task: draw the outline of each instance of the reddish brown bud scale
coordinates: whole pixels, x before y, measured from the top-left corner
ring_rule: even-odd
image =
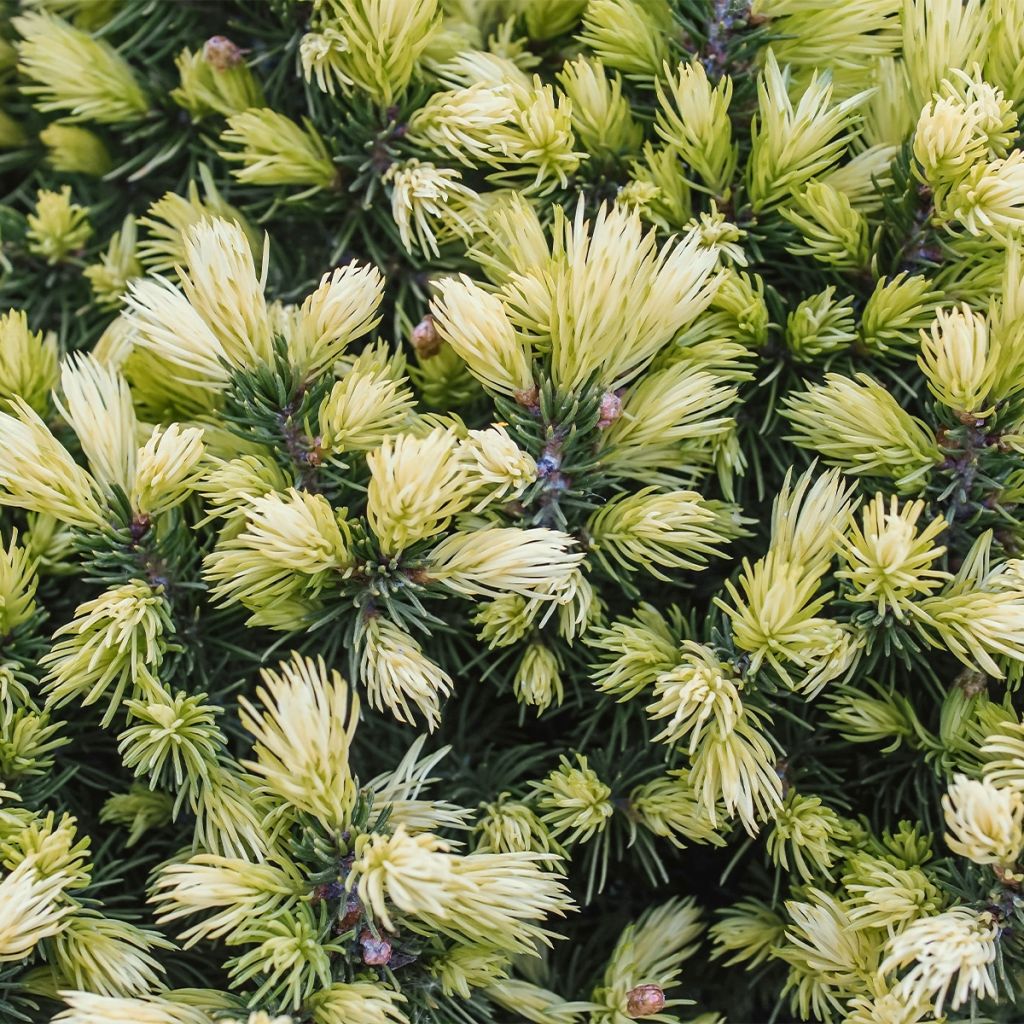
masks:
[[[632,1019],[636,1019],[651,1016],[663,1010],[666,1004],[664,991],[658,986],[653,984],[636,986],[627,995],[626,1014]]]
[[[362,903],[357,893],[353,892],[347,895],[344,909],[344,913],[340,918],[338,925],[339,931],[344,932],[353,926],[361,917],[363,913],[363,908]]]
[[[388,964],[392,955],[392,947],[388,940],[375,938],[368,928],[361,932],[359,939],[363,952],[363,962],[370,966],[380,966]]]
[[[225,36],[214,36],[207,40],[203,48],[203,57],[215,70],[223,72],[239,65],[243,60],[245,51]]]
[[[514,391],[514,400],[522,407],[532,410],[538,408],[539,396],[539,389],[535,385],[527,389]]]
[[[622,401],[620,396],[613,392],[605,392],[601,399],[599,410],[600,415],[597,425],[599,429],[605,429],[610,426],[620,418],[622,411]]]
[[[421,359],[427,359],[437,354],[440,348],[442,340],[436,329],[433,317],[428,314],[414,327],[411,336],[411,344]]]

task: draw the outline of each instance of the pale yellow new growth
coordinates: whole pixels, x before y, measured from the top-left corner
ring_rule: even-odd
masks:
[[[414,410],[414,398],[405,378],[395,378],[387,368],[376,367],[368,369],[353,368],[337,381],[321,406],[317,417],[323,447],[335,453],[373,449],[381,445],[388,435],[397,433],[411,424]]]
[[[528,394],[533,385],[532,353],[529,344],[515,329],[501,300],[463,275],[458,278],[443,278],[437,285],[438,294],[430,306],[438,333],[466,363],[470,371],[484,384],[493,390],[511,397]]]
[[[947,1000],[954,1011],[973,997],[981,999],[997,995],[992,967],[996,962],[998,930],[993,915],[960,905],[937,915],[915,921],[889,940],[887,955],[879,969],[887,975],[907,966],[911,969],[896,983],[896,991],[913,1003],[931,1003],[940,1018]]]
[[[106,996],[80,991],[63,991],[59,994],[69,1007],[54,1018],[55,1024],[210,1024],[210,1017],[200,1009],[161,996],[153,995],[130,998]]]
[[[678,490],[659,492],[657,488],[650,487],[613,498],[590,517],[587,528],[591,541],[590,550],[614,576],[620,571],[632,572],[642,568],[660,580],[669,580],[666,569],[698,571],[705,567],[709,558],[722,554],[721,546],[739,532],[728,521],[729,515],[705,500],[697,492]]]
[[[654,686],[655,701],[645,709],[654,722],[670,719],[654,740],[676,745],[688,739],[687,750],[692,756],[699,745],[706,726],[712,720],[720,733],[727,733],[733,729],[744,713],[740,692],[742,681],[737,679],[728,667],[720,663],[711,650],[692,641],[683,641],[679,665],[657,677]]]
[[[162,925],[169,925],[185,917],[203,913],[203,918],[177,935],[185,949],[206,940],[225,939],[228,943],[254,919],[279,913],[295,902],[301,893],[303,881],[297,869],[289,861],[254,863],[236,858],[203,853],[192,856],[187,862],[166,864],[160,870],[149,901],[156,906],[157,921]]]
[[[0,881],[0,962],[6,963],[23,961],[43,939],[54,935],[64,926],[66,917],[74,910],[71,904],[62,901],[61,896],[69,880],[64,874],[42,875],[32,857],[25,859]]]
[[[654,985],[663,990],[671,989],[678,983],[683,963],[697,952],[699,938],[704,929],[696,901],[692,897],[685,899],[675,898],[650,908],[623,930],[610,956],[601,984],[593,993],[602,1008],[590,1016],[594,1024],[620,1024],[624,1018],[621,1011],[631,991],[642,985]],[[632,1019],[635,1014],[627,1014],[625,1019]]]
[[[510,952],[536,953],[535,943],[548,941],[547,932],[537,923],[550,913],[562,914],[570,905],[560,878],[542,867],[551,857],[530,852],[497,854],[483,853],[460,856],[449,853],[444,843],[430,834],[411,835],[400,825],[392,836],[377,834],[358,837],[349,885],[357,888],[362,901],[389,930],[396,928],[392,912],[401,913],[406,926],[423,933],[439,932],[463,943],[477,943]]]
[[[163,691],[155,675],[163,656],[166,635],[173,630],[168,607],[160,590],[141,580],[131,580],[79,605],[73,619],[54,632],[54,644],[39,662],[47,671],[45,686],[48,707],[59,707],[77,698],[85,707],[107,697],[109,702],[101,722],[106,727],[119,709],[125,693],[148,698]]]
[[[63,186],[59,191],[39,190],[33,211],[26,218],[27,229],[25,235],[28,250],[35,255],[44,258],[50,266],[58,264],[71,254],[82,248],[93,234],[93,229],[89,222],[87,209],[72,201],[72,194],[69,186]]]
[[[769,48],[758,86],[758,114],[751,129],[752,149],[748,166],[747,179],[751,200],[756,209],[774,205],[786,199],[795,190],[838,163],[857,132],[857,110],[869,96],[870,91],[862,92],[833,104],[831,81],[815,72],[795,105],[789,95],[787,77],[779,66],[773,53]]]
[[[786,901],[785,908],[792,922],[785,932],[784,956],[799,972],[826,979],[834,987],[852,985],[856,991],[862,980],[877,968],[877,946],[864,931],[853,928],[848,908],[833,894],[816,887],[807,887],[803,899]]]
[[[19,398],[11,398],[12,415],[0,411],[0,504],[53,516],[65,524],[85,528],[96,528],[104,523],[104,515],[96,495],[96,483],[88,473],[74,462],[71,456],[54,436],[38,414]]]
[[[851,836],[835,811],[823,804],[820,798],[803,795],[791,790],[787,795],[771,826],[766,845],[769,855],[776,864],[787,870],[793,869],[803,880],[810,882],[820,875],[832,880],[831,866],[842,856],[842,843],[850,841]]]
[[[197,177],[202,184],[202,199],[198,181],[190,180],[184,194],[167,192],[148,207],[146,216],[138,221],[147,231],[139,246],[139,257],[151,272],[163,275],[186,261],[185,238],[186,231],[207,217],[217,217],[236,222],[242,227],[254,248],[258,246],[259,238],[247,223],[242,214],[221,197],[208,167],[200,164]]]
[[[236,55],[220,59],[216,54],[216,46],[208,43],[194,52],[187,47],[178,54],[174,62],[179,74],[180,85],[169,94],[172,100],[190,113],[193,122],[209,115],[228,116],[252,108],[262,107],[265,102],[260,84],[247,64],[242,53],[236,50]]]
[[[362,647],[360,674],[366,688],[370,705],[378,710],[387,706],[399,721],[413,724],[414,716],[410,703],[425,717],[428,729],[433,730],[440,721],[440,699],[450,693],[453,685],[450,676],[427,657],[416,639],[397,625],[377,614],[369,618],[362,628],[360,636]]]
[[[680,639],[678,627],[674,627],[653,605],[643,603],[638,606],[632,617],[618,620],[609,627],[595,630],[591,641],[603,660],[592,668],[593,683],[599,690],[616,696],[620,702],[634,698],[651,687],[660,674],[672,670],[677,663],[677,652]]]
[[[141,120],[149,111],[149,103],[130,66],[106,41],[96,39],[49,13],[30,11],[12,20],[13,26],[22,37],[18,50],[18,70],[31,84],[22,85],[22,91],[35,98],[35,104],[43,112],[62,112],[70,120],[117,124]]]
[[[576,389],[595,376],[608,391],[617,389],[641,372],[664,346],[709,305],[718,282],[712,277],[718,259],[716,250],[702,246],[698,230],[659,246],[654,231],[645,232],[638,213],[618,206],[601,208],[591,223],[581,201],[572,220],[559,214],[551,257],[545,264],[512,277],[501,293],[511,322],[538,349],[550,353],[553,380],[563,388]]]
[[[622,94],[622,81],[620,75],[609,76],[601,61],[580,56],[573,61],[567,60],[557,77],[571,104],[573,130],[590,154],[606,157],[636,150],[642,139],[642,130],[633,117],[629,102]]]
[[[930,645],[946,649],[969,667],[979,669],[996,678],[1003,678],[1006,661],[1024,662],[1024,594],[1015,589],[971,589],[955,581],[946,591],[925,597],[912,606],[916,626]]]
[[[314,26],[325,32],[330,43],[325,53],[322,46],[303,45],[303,62],[307,81],[316,70],[318,85],[333,94],[335,81],[347,93],[357,89],[367,94],[382,107],[387,107],[404,91],[417,69],[418,61],[441,23],[438,0],[319,0]]]
[[[890,496],[888,503],[882,494],[877,494],[863,510],[861,524],[851,513],[844,533],[836,536],[845,567],[837,572],[837,578],[847,580],[853,590],[847,600],[875,604],[878,616],[890,612],[900,619],[905,619],[913,599],[929,595],[952,577],[948,572],[932,567],[945,552],[945,547],[933,544],[946,528],[946,521],[939,515],[919,531],[917,524],[925,509],[924,501],[908,502],[901,509],[895,496]]]
[[[848,632],[835,621],[818,615],[832,594],[820,592],[820,580],[826,564],[806,566],[786,561],[777,550],[751,565],[745,560],[737,585],[728,579],[725,584],[730,602],[715,597],[715,602],[729,616],[735,644],[751,654],[751,667],[755,671],[765,662],[773,668],[788,686],[813,693],[830,678],[827,669],[843,671],[850,667],[858,648]],[[794,679],[789,673],[794,666],[809,673],[803,680]]]
[[[473,512],[480,512],[494,501],[508,501],[519,497],[537,478],[538,471],[536,462],[528,453],[520,449],[502,426],[493,426],[487,429],[469,431],[461,446],[461,453],[466,469],[467,484],[477,492],[479,499],[473,508]]]
[[[143,271],[142,265],[137,255],[137,224],[133,215],[129,214],[123,219],[120,229],[112,234],[105,251],[99,254],[98,260],[85,268],[84,272],[98,304],[104,309],[115,310],[120,309],[129,280],[141,275]]]
[[[902,48],[915,109],[919,110],[932,99],[933,94],[953,70],[971,67],[976,61],[983,61],[988,41],[987,27],[980,0],[903,0],[901,15],[903,33]]]
[[[541,265],[550,258],[550,246],[534,204],[519,192],[498,190],[481,195],[481,207],[473,222],[474,246],[467,254],[481,266],[488,278],[497,285],[505,284],[513,275]]]
[[[402,244],[408,252],[414,253],[417,246],[424,255],[438,257],[439,245],[449,241],[457,232],[468,232],[465,207],[473,205],[478,197],[474,191],[461,183],[461,174],[454,169],[437,167],[432,163],[411,159],[401,164],[393,164],[384,175],[383,182],[390,186],[392,216],[398,228]]]
[[[36,572],[37,560],[26,547],[18,543],[18,531],[13,529],[6,548],[0,543],[0,635],[8,636],[17,628],[31,619],[36,610],[35,597],[38,581]]]
[[[685,476],[686,466],[672,466],[676,460],[690,464],[710,461],[710,440],[726,433],[733,424],[732,417],[723,414],[736,400],[737,390],[715,374],[695,369],[687,363],[678,363],[665,369],[644,374],[623,396],[621,415],[601,434],[602,467],[608,472],[648,482],[670,479],[677,473]]]
[[[294,629],[304,624],[316,605],[317,596],[334,574],[344,571],[351,563],[349,527],[343,517],[344,509],[336,512],[324,496],[290,488],[285,494],[272,489],[259,496],[243,493],[235,507],[228,496],[224,496],[233,519],[245,518],[245,528],[220,542],[204,561],[204,576],[212,585],[212,597],[227,604],[239,602],[254,613],[249,622],[279,629]],[[260,479],[255,473],[242,471],[237,478],[242,484],[258,483],[261,489],[269,486],[269,475]]]
[[[56,170],[68,173],[81,173],[99,177],[107,173],[112,168],[112,160],[102,140],[90,130],[66,123],[52,122],[39,133],[39,139],[47,148],[47,162]]]
[[[238,147],[238,151],[227,150],[219,153],[222,158],[243,165],[232,172],[242,183],[258,185],[306,185],[315,189],[334,188],[338,180],[337,170],[322,138],[307,118],[303,127],[268,107],[250,109],[227,118],[227,128],[221,135],[222,142]]]
[[[25,312],[12,309],[0,316],[0,404],[0,408],[7,409],[9,400],[17,396],[39,414],[46,415],[51,389],[56,386],[59,379],[57,340],[55,333],[31,332]]]
[[[465,485],[456,435],[451,431],[437,428],[422,438],[407,434],[386,438],[378,449],[369,453],[366,460],[371,476],[367,494],[367,518],[386,555],[394,555],[413,544],[446,530],[455,515],[469,506],[473,494]]]
[[[782,486],[773,504],[772,515],[771,548],[774,557],[790,563],[815,567],[828,562],[836,548],[835,525],[843,522],[857,504],[853,496],[856,485],[843,479],[838,470],[827,471],[815,477],[814,466],[792,482],[792,470],[788,471]]]
[[[442,152],[468,166],[486,165],[497,169],[488,179],[494,182],[521,182],[527,191],[547,194],[557,186],[566,187],[585,154],[574,150],[571,105],[568,98],[534,76],[532,82],[506,80],[499,84],[477,81],[467,87],[436,93],[409,119],[410,141],[427,149]]]
[[[859,373],[853,378],[829,372],[824,381],[786,399],[785,414],[797,432],[791,439],[799,445],[817,452],[827,461],[849,472],[893,479],[899,491],[913,491],[923,487],[923,479],[942,458],[931,432],[924,423],[903,410],[889,391],[866,374]]]
[[[94,910],[78,909],[65,920],[63,929],[48,943],[48,954],[61,978],[78,989],[108,996],[131,996],[144,994],[161,987],[165,968],[155,955],[158,951],[174,949],[174,945],[155,931],[138,927],[128,922],[106,917]]]
[[[505,953],[479,946],[453,946],[433,962],[428,969],[431,975],[436,978],[446,996],[457,996],[466,1000],[472,998],[473,989],[486,987],[498,980],[507,977],[509,966],[509,957]]]
[[[868,221],[862,212],[856,209],[848,196],[829,183],[817,181],[810,183],[794,194],[791,204],[781,208],[780,212],[801,234],[803,243],[789,246],[787,251],[798,256],[810,256],[822,263],[840,269],[856,270],[867,266],[870,254]]]
[[[454,858],[447,853],[447,846],[437,837],[429,833],[410,835],[402,825],[391,835],[380,834],[359,836],[356,847],[357,858],[352,866],[349,885],[356,884],[361,899],[389,931],[396,929],[387,904],[406,914],[432,914],[439,917],[447,916],[446,900],[455,882],[453,866]]]
[[[946,842],[952,852],[978,864],[993,864],[1011,866],[1017,861],[1024,846],[1024,800],[1019,792],[1012,787],[997,788],[990,779],[969,779],[963,775],[955,775],[942,802],[947,831]]]
[[[534,811],[528,804],[511,800],[508,793],[502,793],[495,803],[483,805],[475,827],[478,836],[475,848],[477,852],[518,852],[533,851],[545,853],[556,852],[560,849]]]
[[[76,354],[67,358],[62,366],[61,383],[63,401],[55,399],[55,403],[65,420],[75,432],[95,478],[108,489],[116,485],[126,494],[131,492],[135,476],[138,425],[128,383],[118,372],[108,369],[91,356]]]
[[[414,831],[439,831],[443,829],[464,829],[468,827],[466,820],[473,812],[427,794],[425,790],[440,779],[430,775],[438,763],[450,753],[450,747],[438,748],[424,755],[422,750],[427,742],[426,735],[419,735],[394,768],[361,784],[364,791],[371,795],[376,805],[391,807],[388,820],[395,825],[402,824]]]
[[[760,720],[746,708],[745,712],[732,729],[723,728],[717,719],[710,726],[704,739],[698,746],[691,762],[691,782],[712,824],[716,826],[720,816],[719,808],[723,806],[726,814],[737,817],[745,830],[752,835],[757,833],[760,822],[772,820],[781,801],[782,785],[776,766],[777,752],[760,729]]]
[[[495,138],[502,125],[515,119],[517,111],[515,100],[509,87],[496,87],[482,82],[463,88],[434,94],[410,119],[411,139],[428,149],[446,153],[464,165],[476,166],[495,160],[494,144]]]
[[[258,277],[249,241],[239,224],[218,218],[204,218],[183,233],[185,266],[177,268],[181,287],[159,276],[130,282],[126,303],[129,310],[128,322],[136,332],[133,372],[151,377],[170,377],[161,383],[172,388],[172,395],[197,408],[212,404],[217,392],[226,386],[233,368],[247,368],[270,360],[274,330],[263,292],[270,254],[265,244],[262,272]]]
[[[264,245],[263,264],[258,277],[250,241],[239,224],[219,218],[210,218],[188,230],[185,235],[186,268],[179,271],[182,292],[192,307],[213,331],[231,362],[243,366],[269,359],[272,339],[272,329],[264,293],[269,263],[269,247]]]
[[[693,786],[688,769],[679,769],[657,777],[633,789],[628,799],[641,824],[654,835],[667,839],[676,848],[683,849],[692,842],[725,847],[727,840],[712,823]]]
[[[358,796],[349,761],[349,753],[359,716],[359,702],[337,670],[328,671],[321,657],[315,661],[295,654],[291,660],[280,663],[279,670],[261,669],[262,684],[255,692],[264,709],[261,715],[245,697],[239,698],[242,725],[254,736],[255,761],[243,761],[243,765],[262,777],[266,788],[288,804],[315,817],[330,828],[343,828]]]
[[[942,83],[941,89],[932,102],[923,109],[917,123],[914,139],[914,155],[919,165],[919,172],[933,188],[941,188],[957,181],[976,163],[988,159],[1005,157],[1017,134],[1017,118],[1010,103],[997,88],[982,79],[979,66],[975,65],[972,74],[957,68]]]
[[[674,72],[666,63],[663,71],[664,83],[659,79],[655,84],[659,107],[654,129],[667,145],[677,151],[684,161],[700,176],[707,187],[716,195],[724,195],[736,168],[737,150],[732,141],[732,127],[728,112],[733,90],[731,77],[724,75],[714,87],[710,82],[703,65],[695,60],[688,64],[679,64]]]
[[[491,527],[471,532],[452,534],[431,551],[426,559],[426,569],[431,579],[437,580],[455,592],[468,596],[499,596],[506,592],[542,600],[569,599],[572,593],[560,593],[558,588],[572,582],[574,570],[583,561],[584,553],[577,550],[574,538],[562,532],[545,528],[512,528]]]
[[[297,365],[312,378],[330,369],[341,356],[350,342],[368,333],[380,322],[378,308],[383,296],[383,280],[377,268],[370,265],[350,264],[323,276],[317,289],[304,299],[298,315],[296,332],[288,341],[289,354]]]
[[[347,536],[330,503],[322,496],[291,488],[284,494],[271,493],[253,501],[246,536],[253,549],[268,561],[293,571],[311,575],[345,567],[349,559]]]
[[[550,827],[553,837],[562,839],[567,844],[585,843],[606,829],[615,809],[611,799],[611,789],[589,765],[586,756],[577,753],[575,765],[564,754],[560,759],[560,766],[539,782],[533,784],[535,801],[544,824]]]
[[[536,1024],[577,1024],[582,1013],[597,1009],[596,1004],[588,1002],[568,1002],[552,990],[515,978],[496,980],[486,988],[486,996],[489,1001],[513,1014],[515,1018],[530,1021]]]
[[[582,30],[578,36],[579,42],[593,50],[607,65],[639,78],[653,78],[662,67],[668,48],[668,38],[672,22],[671,12],[664,0],[641,2],[637,0],[590,0],[583,12]]]
[[[186,500],[204,476],[206,468],[200,464],[204,454],[202,427],[182,427],[178,424],[170,424],[165,430],[157,427],[137,453],[135,473],[130,493],[132,508],[145,515],[157,515],[177,506]]]
[[[542,643],[532,643],[527,646],[516,670],[513,680],[513,691],[517,700],[521,704],[536,708],[538,715],[552,705],[560,706],[564,697],[564,689],[561,674],[561,665],[557,654],[552,648]]]
[[[990,344],[988,324],[985,317],[972,311],[965,303],[962,307],[938,311],[930,331],[921,331],[921,352],[918,362],[928,382],[929,389],[940,402],[955,412],[973,414],[982,419],[993,411],[986,401],[991,393],[998,373],[997,353]]]
[[[314,1024],[408,1024],[408,1019],[399,1005],[405,1001],[405,997],[375,982],[358,981],[349,983],[335,983],[313,995],[308,1002]]]

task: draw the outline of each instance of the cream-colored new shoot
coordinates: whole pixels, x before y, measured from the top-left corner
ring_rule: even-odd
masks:
[[[253,735],[255,760],[243,763],[262,778],[267,789],[290,805],[311,815],[329,827],[340,828],[346,823],[358,796],[349,764],[349,751],[359,717],[359,702],[337,670],[328,671],[322,659],[301,658],[298,654],[275,669],[261,669],[262,685],[255,693],[264,709],[261,715],[245,697],[240,699],[242,725]]]

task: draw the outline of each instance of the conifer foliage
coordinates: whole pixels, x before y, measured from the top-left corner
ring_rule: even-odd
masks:
[[[760,1024],[931,1024],[1024,1017],[1024,104],[1023,0],[0,0],[0,1020],[76,1024]]]

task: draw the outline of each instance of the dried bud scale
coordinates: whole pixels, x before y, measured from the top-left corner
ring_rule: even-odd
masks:
[[[212,36],[203,45],[203,57],[218,71],[224,71],[237,66],[244,58],[245,52],[228,38],[224,36]]]
[[[635,987],[627,994],[626,1015],[632,1019],[641,1019],[661,1012],[665,1006],[665,995],[662,989],[657,985],[649,984]]]

